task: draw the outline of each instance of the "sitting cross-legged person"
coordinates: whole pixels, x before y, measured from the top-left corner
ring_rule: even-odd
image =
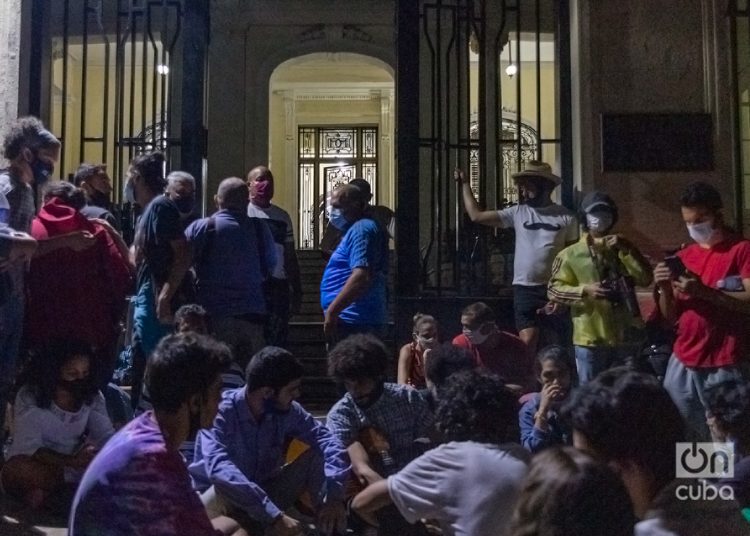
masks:
[[[141,536],[216,535],[219,528],[223,534],[243,534],[231,520],[224,518],[211,521],[192,486],[189,474],[178,449],[192,431],[210,426],[216,414],[220,396],[221,370],[229,364],[230,352],[226,346],[207,337],[191,333],[168,336],[161,340],[150,357],[145,371],[145,382],[149,389],[154,409],[142,414],[116,433],[93,460],[83,477],[74,500],[69,522],[69,536]]]
[[[23,500],[31,507],[40,507],[52,496],[67,495],[68,505],[78,481],[100,447],[115,432],[107,413],[103,395],[98,389],[91,367],[93,351],[86,343],[70,341],[56,341],[33,353],[19,381],[21,387],[15,400],[13,438],[7,454],[8,458],[2,470],[2,487],[6,492]]]
[[[345,447],[321,424],[314,419],[296,400],[300,395],[303,367],[289,351],[269,345],[254,355],[246,368],[246,387],[225,392],[212,428],[198,434],[194,460],[189,469],[208,509],[213,514],[225,514],[235,519],[251,534],[288,535],[303,534],[302,523],[286,512],[306,491],[317,514],[317,529],[324,534],[343,532],[346,527],[346,513],[344,505],[344,484],[349,475],[350,463]],[[288,445],[293,438],[304,443],[308,448],[291,462],[287,458]]]
[[[535,384],[533,373],[533,360],[529,353],[527,345],[517,336],[501,330],[497,327],[495,313],[489,306],[482,302],[477,302],[468,306],[462,311],[461,318],[462,332],[453,339],[453,344],[471,351],[478,366],[498,375],[506,382],[508,387],[520,394],[532,391]]]
[[[331,409],[327,418],[327,424],[332,433],[347,446],[352,463],[354,475],[361,486],[368,486],[400,470],[425,450],[425,441],[431,430],[433,417],[423,394],[408,386],[385,382],[388,355],[383,343],[373,335],[356,334],[349,337],[338,343],[328,354],[329,374],[338,382],[342,383],[347,392]],[[384,535],[406,535],[411,528],[394,509],[379,516],[380,533]]]
[[[423,518],[438,520],[443,535],[502,536],[508,534],[509,523],[526,474],[528,453],[512,441],[517,408],[516,395],[496,376],[481,370],[458,372],[449,378],[436,412],[436,426],[447,442],[418,457],[397,473],[367,487],[353,499],[352,508],[364,518],[386,505],[394,504],[407,521],[413,523]]]
[[[533,453],[553,445],[563,445],[572,443],[572,438],[568,427],[559,416],[558,411],[569,395],[572,381],[571,361],[565,349],[558,345],[550,345],[539,351],[537,358],[540,374],[539,379],[542,386],[541,392],[531,394],[519,413],[519,423],[521,434],[521,442],[524,447]]]

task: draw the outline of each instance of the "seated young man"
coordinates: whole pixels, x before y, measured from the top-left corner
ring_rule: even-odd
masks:
[[[733,489],[735,498],[745,513],[746,517],[750,520],[750,384],[746,381],[729,380],[707,387],[705,394],[707,410],[707,423],[714,442],[732,442],[735,448],[734,475],[730,478],[723,479],[719,484],[726,484]]]
[[[533,360],[529,354],[527,345],[518,337],[512,334],[502,331],[497,327],[495,315],[492,309],[483,302],[477,302],[466,307],[462,312],[461,318],[462,332],[453,339],[453,344],[471,351],[478,366],[498,375],[506,382],[508,387],[520,394],[533,390],[535,380],[533,376]]]
[[[115,434],[88,466],[75,497],[69,520],[69,535],[74,536],[112,536],[149,535],[157,536],[187,534],[194,535],[215,535],[218,527],[225,533],[231,533],[237,526],[225,518],[211,521],[191,485],[191,480],[178,449],[192,429],[210,426],[217,411],[221,382],[220,371],[229,363],[230,353],[227,347],[206,337],[191,334],[164,337],[152,354],[146,367],[145,382],[149,389],[154,409],[139,416]]]
[[[564,348],[558,345],[549,345],[538,352],[537,359],[540,369],[540,375],[539,379],[542,386],[541,392],[530,395],[530,399],[523,405],[519,414],[519,423],[521,434],[521,443],[525,448],[534,453],[550,446],[570,444],[572,440],[567,424],[563,422],[559,414],[559,409],[570,393],[572,378],[570,360]]]
[[[225,392],[212,428],[198,434],[194,461],[189,468],[195,483],[211,513],[223,513],[237,520],[250,534],[303,534],[300,522],[286,513],[306,490],[309,494],[317,514],[317,529],[325,534],[345,530],[344,484],[349,475],[350,464],[346,449],[324,426],[320,424],[295,400],[300,396],[301,380],[305,370],[290,352],[278,347],[268,346],[254,355],[246,369],[246,387]],[[311,447],[291,463],[285,463],[288,444],[294,438]]]
[[[481,370],[457,372],[448,381],[436,413],[437,428],[445,435],[446,442],[414,460],[396,474],[367,487],[353,499],[352,508],[364,518],[388,504],[395,504],[399,512],[411,523],[423,518],[438,520],[444,535],[501,536],[509,534],[509,523],[527,471],[527,453],[517,445],[510,443],[516,415],[516,397],[498,377]]]
[[[328,355],[329,373],[336,381],[342,383],[347,392],[331,409],[327,418],[327,427],[348,448],[355,477],[364,486],[370,485],[400,470],[424,451],[424,440],[430,433],[433,417],[425,400],[420,392],[408,386],[385,382],[388,355],[384,345],[375,336],[358,334],[349,337],[338,343]],[[391,512],[380,517],[380,534],[407,534],[408,526],[401,517]]]
[[[455,373],[476,368],[476,364],[470,351],[466,349],[455,346],[450,343],[444,343],[429,351],[429,358],[425,364],[425,373],[426,389],[425,396],[431,409],[435,409],[449,378]]]
[[[746,535],[750,527],[742,517],[736,501],[725,500],[717,494],[715,499],[680,500],[679,495],[689,492],[680,486],[698,486],[700,494],[701,481],[696,479],[675,479],[677,466],[676,443],[685,441],[685,425],[675,404],[667,392],[654,377],[631,371],[621,367],[604,372],[595,379],[578,388],[562,410],[571,422],[574,446],[605,462],[621,476],[632,501],[635,515],[641,520],[635,527],[635,536],[672,535],[711,536],[715,535],[730,536]]]

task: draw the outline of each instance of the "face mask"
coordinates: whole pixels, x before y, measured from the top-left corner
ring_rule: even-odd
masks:
[[[269,207],[274,192],[273,189],[273,183],[270,181],[256,181],[253,186],[253,192],[251,195],[251,201],[255,204],[262,207]]]
[[[38,186],[42,186],[44,184],[49,180],[52,173],[54,169],[53,165],[37,157],[31,165],[32,172],[34,177],[35,184]]]
[[[419,346],[424,350],[431,349],[437,346],[437,337],[430,338],[426,338],[419,336],[415,334],[416,341]]]
[[[490,329],[486,334],[482,332],[482,327],[475,330],[464,329],[463,333],[472,344],[477,346],[482,344],[488,339],[492,332]]]
[[[343,232],[347,230],[351,223],[344,217],[343,213],[340,208],[332,207],[331,206],[329,218],[329,222],[336,228]]]
[[[107,209],[109,209],[111,205],[110,198],[109,194],[106,194],[94,188],[89,197],[89,203],[92,205]]]
[[[191,195],[191,196],[172,198],[172,200],[175,204],[181,214],[190,214],[194,208],[195,202],[195,197]]]
[[[713,237],[715,230],[711,221],[694,224],[687,224],[688,233],[695,242],[699,244],[706,244],[710,243]]]
[[[126,202],[132,204],[136,204],[135,190],[134,183],[132,179],[127,181],[124,189],[123,196]]]
[[[71,380],[63,380],[60,382],[60,386],[69,393],[77,400],[83,399],[92,389],[92,384],[90,380],[86,378],[81,379]]]
[[[613,224],[613,218],[611,214],[604,212],[595,212],[593,213],[586,213],[586,219],[587,225],[590,231],[601,233],[606,232]]]

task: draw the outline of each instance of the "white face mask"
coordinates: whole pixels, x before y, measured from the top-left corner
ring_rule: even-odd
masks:
[[[438,342],[436,337],[428,338],[422,337],[414,333],[415,341],[423,350],[432,349],[436,347]]]
[[[688,233],[695,242],[699,244],[709,244],[714,236],[715,230],[711,221],[708,221],[700,223],[692,224],[687,224]]]
[[[486,324],[474,330],[463,329],[463,333],[470,342],[474,345],[480,345],[484,343],[489,337],[492,333],[493,329],[488,329],[486,334],[482,332],[483,328],[488,324]]]
[[[606,232],[613,224],[613,216],[607,212],[594,212],[592,213],[587,213],[586,218],[587,226],[591,232]]]

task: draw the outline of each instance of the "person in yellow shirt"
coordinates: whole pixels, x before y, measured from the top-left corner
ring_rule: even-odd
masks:
[[[649,263],[635,246],[620,235],[610,233],[618,218],[617,206],[609,196],[600,192],[591,192],[585,196],[581,204],[581,220],[584,232],[578,242],[562,250],[555,258],[548,287],[548,296],[551,301],[570,306],[573,323],[573,339],[579,385],[584,384],[625,357],[625,331],[641,318],[635,293],[635,286],[648,286],[652,280],[652,271]]]

